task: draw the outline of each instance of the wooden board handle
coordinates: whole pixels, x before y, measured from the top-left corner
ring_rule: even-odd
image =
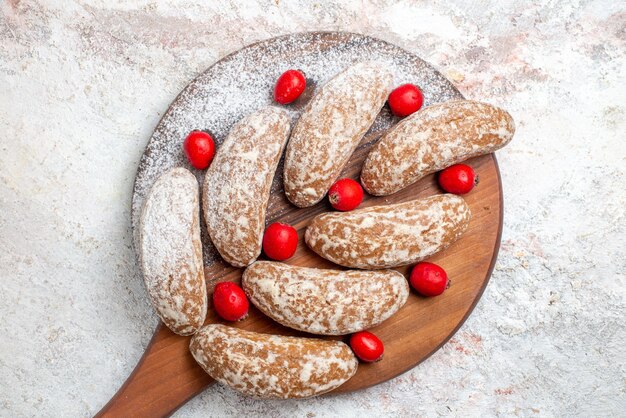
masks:
[[[188,349],[190,337],[183,337],[175,334],[160,322],[144,354],[127,380],[113,397],[95,417],[167,417],[187,401],[200,392],[214,381],[195,361]]]

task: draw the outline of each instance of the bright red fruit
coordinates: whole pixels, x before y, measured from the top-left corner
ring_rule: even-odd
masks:
[[[354,209],[359,206],[363,199],[364,194],[361,185],[355,180],[347,178],[343,178],[336,181],[331,187],[328,192],[329,200],[333,208],[342,211],[349,211]]]
[[[287,104],[292,102],[300,96],[305,89],[306,85],[306,80],[303,73],[298,70],[288,70],[279,77],[276,83],[274,91],[274,97],[275,101],[281,104]]]
[[[206,169],[210,164],[213,159],[215,152],[215,145],[211,136],[205,132],[199,131],[193,131],[184,139],[183,149],[188,159],[192,166],[198,169]]]
[[[388,99],[389,105],[393,114],[399,117],[405,117],[417,111],[422,107],[424,98],[420,88],[412,84],[405,84],[398,87],[391,92]]]
[[[455,194],[465,194],[471,191],[478,182],[478,179],[472,167],[464,164],[457,164],[449,167],[440,172],[438,178],[439,185],[447,192]]]
[[[382,341],[376,336],[374,334],[367,331],[361,331],[352,335],[350,339],[350,345],[353,351],[358,358],[365,362],[375,362],[381,360],[384,352],[384,347]]]
[[[448,278],[445,270],[436,264],[428,262],[420,262],[414,266],[410,276],[410,284],[419,294],[426,296],[436,296],[442,294],[448,286]]]
[[[263,250],[268,257],[274,260],[281,261],[285,260],[293,256],[296,250],[298,241],[298,235],[296,229],[289,225],[282,223],[272,223],[265,231],[262,244],[263,246]]]
[[[238,321],[243,319],[248,315],[249,303],[247,298],[241,287],[234,283],[230,282],[220,282],[215,286],[213,296],[213,305],[219,316],[228,321]]]

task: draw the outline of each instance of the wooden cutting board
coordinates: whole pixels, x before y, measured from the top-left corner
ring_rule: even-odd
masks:
[[[233,123],[252,111],[271,103],[272,87],[277,77],[287,68],[300,68],[306,73],[308,86],[303,96],[290,106],[294,118],[310,98],[316,86],[350,64],[372,59],[384,62],[395,70],[396,83],[413,82],[423,87],[426,105],[462,97],[453,85],[426,62],[406,51],[386,42],[361,35],[337,32],[318,32],[289,35],[256,43],[223,58],[190,83],[173,102],[157,126],[140,163],[134,188],[132,220],[136,243],[139,213],[145,194],[159,175],[175,166],[190,167],[181,152],[182,140],[191,129],[210,131],[219,146]],[[385,344],[385,359],[375,364],[360,364],[355,376],[331,393],[355,391],[386,381],[414,367],[441,347],[465,321],[478,301],[489,279],[498,252],[502,222],[502,192],[498,168],[494,154],[469,160],[479,176],[480,183],[466,198],[473,215],[468,231],[451,247],[429,259],[446,268],[452,284],[442,296],[426,299],[412,292],[407,303],[397,314],[372,330]],[[188,350],[189,338],[176,335],[160,323],[141,360],[125,383],[97,416],[141,416],[150,417],[167,416],[214,382],[195,362]],[[266,222],[281,221],[291,224],[298,230],[300,241],[297,253],[287,264],[325,268],[340,268],[318,256],[305,246],[303,239],[305,227],[315,215],[332,209],[326,200],[310,208],[298,209],[287,201],[282,190],[282,161],[274,180]],[[371,145],[383,131],[398,121],[385,107],[343,171],[342,176],[358,179],[362,163]],[[223,280],[239,281],[242,271],[223,262],[211,244],[202,225],[205,271],[211,296],[213,285]],[[361,207],[401,202],[440,193],[435,176],[431,175],[402,191],[387,197],[366,196]],[[279,325],[251,307],[250,316],[244,321],[227,325],[260,332],[288,335],[305,335]],[[210,307],[206,323],[220,322]],[[200,182],[204,173],[192,169]],[[409,268],[397,269],[408,277]]]

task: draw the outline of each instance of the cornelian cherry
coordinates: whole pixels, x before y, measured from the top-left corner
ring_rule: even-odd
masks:
[[[297,230],[290,225],[282,223],[273,223],[266,228],[262,242],[263,250],[270,259],[281,261],[285,260],[293,256],[297,248],[298,238]]]
[[[365,362],[375,362],[382,359],[384,351],[384,346],[381,340],[377,336],[370,332],[366,331],[361,331],[352,335],[350,339],[350,345],[353,351],[358,358]]]
[[[183,144],[183,150],[192,166],[198,169],[206,169],[212,161],[215,153],[215,145],[211,136],[204,132],[195,130],[191,132],[186,138]]]
[[[475,174],[474,170],[470,166],[463,164],[455,164],[445,169],[439,173],[438,180],[439,184],[446,192],[456,194],[464,194],[469,193],[478,182],[478,178]]]
[[[393,114],[399,117],[405,117],[417,111],[422,107],[424,99],[420,88],[412,84],[405,84],[398,87],[391,92],[388,99],[389,105]]]
[[[275,101],[281,104],[287,104],[296,100],[306,88],[306,80],[302,72],[298,70],[288,70],[279,77],[276,83],[274,91],[274,97]]]
[[[420,262],[413,267],[410,277],[410,284],[417,292],[424,296],[436,296],[442,294],[448,286],[448,278],[445,270],[436,264],[428,262]]]
[[[228,321],[238,321],[244,319],[248,315],[249,303],[247,298],[242,288],[236,284],[231,282],[220,282],[215,286],[213,296],[213,305],[219,316]]]
[[[329,190],[328,194],[329,200],[333,208],[342,211],[351,211],[360,205],[363,199],[364,193],[360,184],[355,180],[348,178],[343,178],[336,181]]]

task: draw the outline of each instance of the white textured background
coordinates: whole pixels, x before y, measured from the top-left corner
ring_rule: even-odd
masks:
[[[622,0],[570,1],[387,1],[326,2],[277,0],[265,2],[161,1],[2,1],[0,8],[0,416],[90,416],[100,409],[119,387],[138,360],[158,320],[147,302],[132,251],[129,213],[132,185],[138,161],[154,126],[175,96],[192,78],[222,56],[256,40],[292,32],[315,30],[342,30],[366,33],[397,44],[430,61],[459,86],[467,97],[492,102],[511,111],[519,127],[514,141],[498,154],[505,190],[504,240],[493,277],[480,303],[461,331],[446,346],[419,367],[390,382],[359,393],[294,402],[267,402],[248,400],[215,385],[177,412],[178,417],[225,416],[415,416],[461,415],[466,416],[624,416],[626,409],[625,273],[626,269],[626,2]]]

